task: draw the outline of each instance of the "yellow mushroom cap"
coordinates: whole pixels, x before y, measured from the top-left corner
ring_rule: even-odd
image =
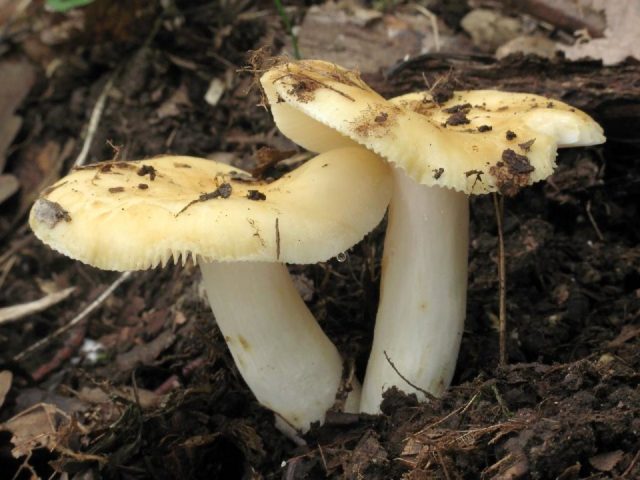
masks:
[[[453,92],[451,98],[438,104],[428,92],[409,94],[387,101],[364,84],[355,73],[326,62],[309,60],[280,65],[264,74],[261,81],[277,125],[286,136],[308,149],[319,152],[356,142],[370,149],[406,171],[415,181],[430,186],[437,185],[468,193],[486,193],[496,191],[513,195],[520,188],[545,178],[553,172],[557,148],[598,144],[605,140],[600,126],[586,114],[564,103],[536,95],[485,90]]]
[[[363,148],[346,148],[321,154],[290,173],[271,183],[256,181],[246,173],[227,165],[199,158],[171,156],[128,162],[105,162],[76,169],[44,192],[30,212],[30,225],[37,237],[61,253],[91,265],[110,270],[135,270],[164,265],[171,259],[184,262],[190,255],[209,261],[276,261],[292,263],[310,263],[325,260],[347,249],[357,242],[381,220],[391,195],[391,184],[388,167],[379,157]]]

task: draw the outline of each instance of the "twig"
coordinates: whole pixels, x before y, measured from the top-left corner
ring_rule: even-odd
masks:
[[[60,291],[49,294],[37,300],[15,305],[8,307],[0,308],[0,325],[18,320],[25,317],[42,311],[56,304],[61,302],[71,295],[75,291],[75,287],[71,287]]]
[[[627,468],[622,474],[620,478],[624,478],[631,473],[636,464],[640,458],[640,450],[638,450],[635,455],[631,462]]]
[[[296,476],[296,472],[297,466],[300,461],[300,457],[295,457],[297,458],[293,458],[286,461],[287,468],[284,475],[284,480],[293,480]]]
[[[85,164],[93,139],[97,131],[98,126],[100,122],[105,105],[107,97],[113,85],[118,69],[110,77],[104,86],[100,94],[92,111],[81,151],[80,152],[74,163],[74,167],[78,167]]]
[[[112,74],[104,86],[100,94],[92,111],[81,151],[74,163],[75,167],[81,166],[85,164],[88,153],[100,122],[105,105],[107,97],[111,89],[116,78],[124,66],[120,65]],[[164,19],[163,15],[157,16],[157,18],[142,45],[136,53],[148,47],[155,37]],[[136,56],[135,53],[127,62],[127,66],[135,60]]]
[[[479,393],[475,393],[471,399],[464,405],[450,412],[446,415],[433,423],[423,428],[418,432],[411,436],[415,436],[423,434],[430,429],[438,425],[443,423],[455,415],[460,414],[464,414],[466,411],[473,403],[479,395]]]
[[[299,49],[297,36],[294,32],[288,15],[281,1],[282,0],[274,0],[275,5],[279,15],[281,18],[285,28],[287,34],[290,36],[292,44],[294,58],[299,61],[302,57]]]
[[[494,383],[491,387],[491,388],[498,403],[504,415],[508,417],[512,415],[506,403],[501,395],[498,390],[495,384]]]
[[[29,463],[31,459],[33,452],[29,452],[25,457],[22,464],[21,464],[12,478],[12,480],[18,479],[23,471],[27,471],[31,473],[31,478],[38,478],[38,475],[34,468]]]
[[[133,396],[135,401],[135,403],[140,410],[142,410],[142,407],[140,402],[139,391],[137,384],[136,375],[136,369],[131,370],[131,379]]]
[[[321,444],[318,444],[318,451],[319,451],[323,466],[324,467],[325,475],[327,478],[329,475],[329,471],[327,463]]]
[[[495,210],[498,233],[498,266],[499,288],[499,363],[502,367],[507,364],[506,336],[507,332],[506,303],[506,281],[505,258],[503,228],[504,198],[505,197],[492,193]]]
[[[433,30],[435,47],[436,52],[440,52],[441,47],[438,24],[437,23],[437,16],[432,12],[423,6],[414,3],[413,8],[426,17],[430,22],[432,30]]]
[[[92,302],[74,318],[67,324],[61,327],[46,337],[38,341],[14,357],[13,360],[18,361],[39,348],[50,343],[55,338],[69,330],[82,321],[91,313],[96,309],[125,281],[131,277],[132,272],[126,272],[121,275]]]
[[[519,452],[516,454],[510,453],[505,456],[489,467],[482,472],[482,478],[486,478],[491,474],[502,469],[505,465],[510,463],[510,465],[497,475],[490,478],[510,479],[520,478],[526,474],[529,468],[527,459],[524,453]]]
[[[591,200],[589,200],[586,205],[586,212],[589,219],[600,241],[604,241],[604,237],[602,233],[591,212]]]
[[[504,464],[510,462],[514,457],[514,453],[509,453],[503,457],[493,464],[486,468],[482,472],[482,477],[487,476],[497,470],[501,469]]]
[[[437,398],[427,391],[411,382],[401,373],[399,371],[393,363],[385,350],[383,352],[386,359],[392,368],[399,377],[409,385],[416,390],[422,393],[430,400],[434,400]]]

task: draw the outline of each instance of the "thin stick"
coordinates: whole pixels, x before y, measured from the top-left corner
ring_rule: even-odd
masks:
[[[470,407],[475,401],[479,395],[479,393],[475,393],[471,399],[464,405],[450,412],[446,415],[435,422],[423,428],[412,436],[416,436],[422,434],[436,426],[443,423],[455,415],[460,414],[464,414]]]
[[[636,464],[640,458],[640,450],[638,450],[627,468],[622,474],[620,478],[624,478],[631,473]]]
[[[505,259],[504,245],[503,226],[504,202],[504,197],[492,193],[495,210],[498,233],[498,266],[499,288],[499,364],[503,366],[507,364],[506,337],[507,333],[506,302],[506,282]]]
[[[329,472],[328,467],[324,453],[320,444],[318,444],[318,451],[319,451],[322,462],[325,472],[325,476],[329,477]]]
[[[604,237],[602,233],[591,212],[591,200],[589,200],[586,205],[586,212],[589,219],[600,241],[604,241]]]
[[[101,119],[106,102],[107,97],[113,85],[117,70],[116,73],[112,74],[104,86],[100,94],[92,111],[86,134],[84,140],[82,148],[74,163],[75,168],[85,164],[92,143]]]
[[[387,361],[398,376],[409,385],[413,388],[419,391],[425,395],[429,400],[434,400],[437,398],[427,391],[411,382],[401,373],[399,371],[395,365],[390,358],[385,350],[383,352],[385,357]]]
[[[39,348],[48,344],[55,338],[69,330],[82,321],[97,308],[125,281],[131,277],[132,272],[124,272],[92,302],[74,318],[67,324],[61,327],[46,337],[38,341],[13,358],[14,361],[18,361]]]

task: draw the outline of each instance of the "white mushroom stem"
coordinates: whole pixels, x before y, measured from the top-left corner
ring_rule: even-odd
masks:
[[[375,328],[373,345],[364,381],[360,411],[368,413],[379,413],[383,392],[393,386],[407,393],[414,393],[424,401],[425,394],[419,388],[439,397],[448,386],[454,372],[462,334],[466,310],[468,240],[468,198],[466,194],[443,188],[423,186],[412,180],[398,167],[394,171],[394,191],[389,209],[388,223],[383,256],[380,301]]]
[[[306,431],[312,422],[323,422],[326,412],[334,403],[342,380],[343,362],[335,346],[324,333],[298,293],[285,265],[279,263],[257,262],[200,262],[205,287],[211,307],[240,373],[260,403],[273,411],[297,430]],[[356,381],[346,402],[345,411],[355,412],[359,409],[360,386]]]

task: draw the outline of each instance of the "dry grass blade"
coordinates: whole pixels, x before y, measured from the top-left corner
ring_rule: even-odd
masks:
[[[113,85],[117,72],[109,78],[100,94],[92,111],[86,133],[81,151],[75,161],[73,166],[78,167],[85,164],[92,143],[98,128],[107,99]]]
[[[60,291],[52,293],[40,299],[33,301],[8,307],[0,308],[0,325],[18,320],[33,314],[43,311],[52,306],[63,301],[67,298],[75,291],[75,287],[70,287]]]

